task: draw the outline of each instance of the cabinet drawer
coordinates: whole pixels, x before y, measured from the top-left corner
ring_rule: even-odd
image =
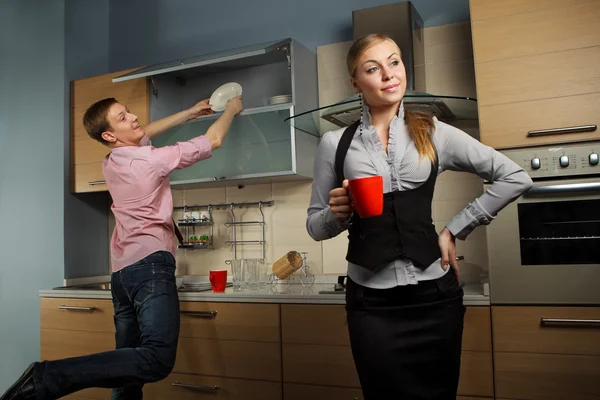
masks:
[[[524,147],[555,143],[564,143],[594,140],[600,140],[600,129],[590,132],[562,134],[528,137],[527,133],[531,131],[590,125],[600,126],[600,115],[597,111],[600,100],[600,93],[589,94],[513,103],[479,107],[479,114],[481,142],[496,149],[516,147]]]
[[[314,344],[333,345],[350,345],[345,309],[343,305],[281,305],[282,335],[282,343]]]
[[[181,317],[180,338],[195,338],[250,341],[280,343],[279,305],[273,304],[206,303],[201,302],[181,302]]]
[[[278,400],[282,398],[282,394],[281,383],[224,378],[220,377],[180,374],[170,374],[165,380],[144,386],[144,399],[152,400],[175,399],[179,400],[204,399],[243,400],[261,400],[265,399],[274,400]]]
[[[600,46],[592,47],[553,53],[529,56],[482,63],[476,62],[476,76],[479,107],[499,104],[594,93],[600,92]]]
[[[458,394],[468,396],[484,396],[493,397],[494,393],[493,381],[492,352],[479,352],[463,351],[461,357],[461,370],[458,390]]]
[[[490,306],[468,306],[466,310],[464,325],[462,347],[462,351],[484,351],[491,352],[491,327]]]
[[[280,343],[248,342],[180,337],[174,372],[237,378],[257,379],[275,381],[281,381],[281,352]]]
[[[75,330],[95,332],[106,332],[111,333],[115,331],[114,324],[114,311],[112,302],[110,300],[84,299],[44,298],[40,301],[41,312],[40,313],[40,323],[42,329],[58,329]]]
[[[600,307],[499,307],[492,307],[494,331],[494,348],[496,352],[517,352],[590,355],[600,356]],[[597,323],[578,324],[566,323],[557,323],[541,324],[541,317],[561,320],[568,319],[598,321]]]
[[[595,0],[570,4],[560,7],[552,7],[534,12],[519,13],[480,21],[472,22],[473,48],[475,59],[479,63],[511,58],[515,58],[539,54],[556,52],[596,46],[600,45],[600,13],[600,0]]]
[[[551,354],[502,353],[495,353],[495,371],[496,397],[510,399],[543,400],[600,400],[600,357],[594,356],[561,355]]]
[[[85,355],[94,353],[107,351],[115,349],[114,333],[79,331],[60,330],[50,329],[41,329],[40,335],[41,355],[41,360],[52,360]]]
[[[317,386],[294,384],[285,383],[284,386],[284,400],[304,400],[308,399],[315,400],[363,400],[364,398],[360,389],[335,387]]]
[[[360,388],[360,385],[351,350],[349,346],[304,345],[302,344],[283,344],[283,376],[285,382],[289,382],[329,386],[339,386]]]

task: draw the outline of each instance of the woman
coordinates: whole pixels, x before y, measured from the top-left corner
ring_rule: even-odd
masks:
[[[352,350],[365,399],[455,399],[458,385],[464,312],[463,292],[458,282],[458,265],[456,259],[455,238],[464,239],[476,226],[488,224],[501,209],[531,187],[531,180],[524,170],[507,158],[461,131],[425,114],[404,111],[402,100],[406,89],[406,75],[399,48],[391,38],[373,34],[357,40],[349,50],[347,62],[351,83],[363,100],[361,120],[353,126],[328,133],[322,138],[315,161],[311,200],[308,211],[307,230],[315,240],[327,240],[349,229],[348,264],[348,280],[346,292],[346,310]],[[436,176],[445,170],[468,171],[493,182],[492,186],[451,220],[438,236],[432,223],[431,204]],[[347,179],[383,175],[384,187],[384,212],[381,216],[363,219],[353,213]]]

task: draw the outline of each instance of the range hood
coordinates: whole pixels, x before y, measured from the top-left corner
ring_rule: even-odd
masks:
[[[425,69],[423,22],[411,1],[407,1],[353,11],[353,32],[354,40],[371,33],[380,33],[390,37],[397,43],[402,52],[402,58],[406,71],[406,93],[403,100],[405,110],[426,112],[436,117],[440,120],[456,125],[459,121],[464,122],[469,121],[473,122],[477,120],[477,103],[475,98],[429,94],[425,90]],[[294,121],[297,128],[314,134],[314,130],[320,124],[316,121],[321,118],[341,127],[346,127],[360,118],[360,104],[358,93],[337,103],[324,106],[314,110],[302,112],[289,119]]]

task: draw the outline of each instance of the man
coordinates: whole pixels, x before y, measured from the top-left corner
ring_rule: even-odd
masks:
[[[241,97],[229,101],[223,114],[215,121],[204,135],[171,146],[155,148],[148,144],[150,139],[171,128],[204,114],[213,113],[206,99],[188,109],[151,123],[143,130],[136,115],[113,98],[103,99],[90,106],[84,116],[84,127],[92,138],[110,147],[111,151],[103,161],[103,172],[113,203],[111,208],[115,216],[116,226],[110,243],[112,270],[111,280],[116,332],[116,350],[68,359],[33,363],[0,400],[56,399],[88,387],[100,387],[113,388],[112,400],[142,399],[142,384],[162,380],[171,372],[175,361],[179,332],[179,301],[175,279],[174,238],[175,228],[172,218],[173,205],[168,175],[174,170],[187,167],[212,156],[212,151],[221,145],[235,116],[242,111]]]

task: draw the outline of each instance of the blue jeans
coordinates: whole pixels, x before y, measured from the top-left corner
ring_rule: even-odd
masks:
[[[43,362],[36,364],[33,371],[36,399],[57,399],[71,393],[90,387],[113,388],[112,400],[131,399],[142,399],[142,390],[143,384],[162,380],[169,375],[175,363],[180,325],[179,301],[175,279],[175,259],[169,252],[159,251],[148,256],[140,261],[112,274],[111,283],[116,333],[116,350],[79,357]]]

